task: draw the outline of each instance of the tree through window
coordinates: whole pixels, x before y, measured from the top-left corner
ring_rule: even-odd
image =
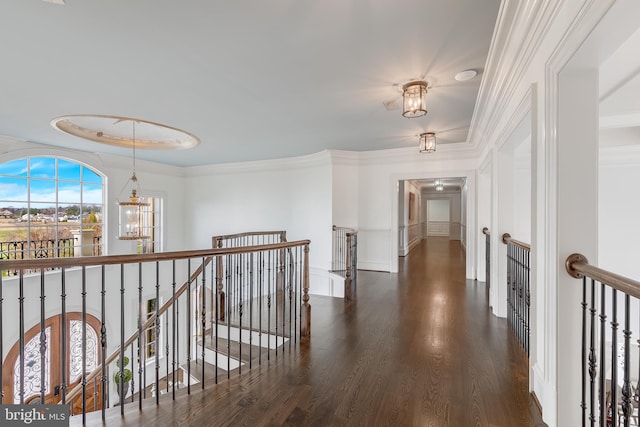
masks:
[[[0,259],[18,259],[102,255],[103,206],[104,182],[102,175],[88,167],[73,161],[58,157],[41,157],[31,156],[0,164]]]

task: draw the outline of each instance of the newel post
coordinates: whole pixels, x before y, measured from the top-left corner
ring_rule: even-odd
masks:
[[[216,278],[218,305],[218,318],[221,322],[225,320],[225,294],[223,288],[223,260],[221,254],[216,257]],[[214,237],[214,248],[222,248],[222,239],[219,237]]]
[[[308,296],[309,288],[309,246],[307,243],[304,248],[303,282],[303,291],[301,313],[301,323],[300,336],[301,342],[309,342],[310,338],[311,320],[311,306],[309,303],[309,294]]]

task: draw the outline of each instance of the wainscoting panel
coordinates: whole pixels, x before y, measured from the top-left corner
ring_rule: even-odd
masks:
[[[435,236],[450,237],[450,223],[447,221],[428,221],[427,230],[427,236]]]

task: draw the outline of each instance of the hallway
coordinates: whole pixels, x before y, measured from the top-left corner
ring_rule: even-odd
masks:
[[[450,241],[446,238],[431,238],[424,241],[401,261],[399,275],[359,270],[357,300],[350,305],[339,299],[312,296],[312,337],[310,346],[282,354],[256,368],[217,386],[211,384],[203,391],[195,386],[190,399],[167,400],[158,407],[151,405],[140,414],[135,404],[129,407],[124,424],[118,412],[108,418],[107,425],[153,425],[278,426],[445,426],[456,427],[479,426],[539,426],[539,416],[530,407],[527,385],[527,367],[523,352],[507,328],[505,320],[496,318],[487,311],[485,284],[464,280],[464,253],[458,241]]]

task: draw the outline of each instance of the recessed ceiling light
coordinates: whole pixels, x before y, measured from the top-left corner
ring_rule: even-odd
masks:
[[[63,0],[43,0],[43,1],[55,4],[61,5],[65,5],[65,1]]]
[[[476,70],[472,69],[468,69],[460,72],[455,75],[455,80],[460,81],[466,81],[471,79],[475,77],[478,73]]]

